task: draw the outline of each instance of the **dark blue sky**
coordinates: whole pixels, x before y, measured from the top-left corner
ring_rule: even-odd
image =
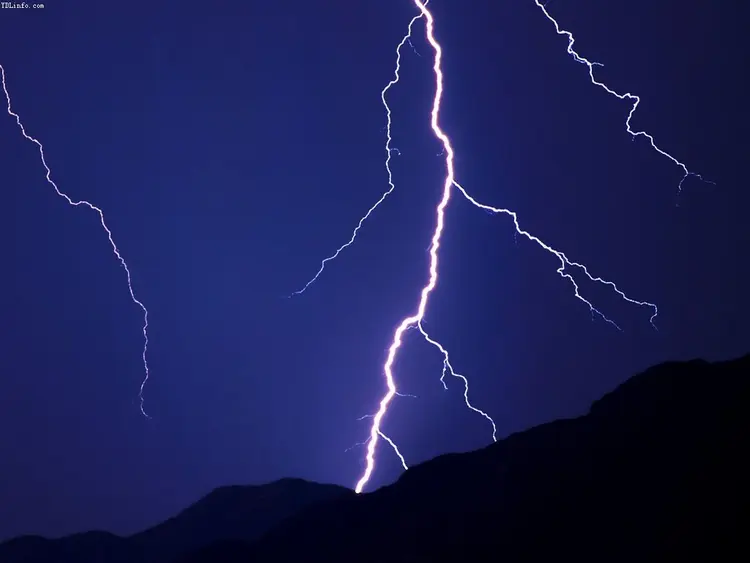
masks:
[[[392,92],[395,192],[365,225],[359,238],[301,298],[283,299],[313,276],[321,260],[347,239],[359,218],[387,187],[384,165],[385,115],[378,95],[393,73],[396,46],[416,10],[410,1],[358,2],[155,2],[48,1],[44,10],[0,10],[0,56],[14,104],[30,133],[43,141],[54,179],[63,191],[101,206],[133,275],[134,289],[150,311],[150,382],[145,391],[149,421],[140,416],[137,395],[141,379],[141,312],[129,299],[125,278],[92,211],[67,206],[47,185],[35,146],[22,138],[11,116],[0,117],[0,241],[4,270],[0,283],[0,539],[25,532],[55,535],[96,528],[128,533],[164,519],[216,486],[295,476],[353,486],[362,469],[363,449],[344,450],[367,437],[368,422],[355,419],[374,410],[384,389],[380,371],[395,325],[415,307],[426,273],[429,242],[445,164],[427,125],[434,84],[423,24],[415,26],[414,48],[404,49],[402,81]],[[679,168],[624,132],[628,106],[593,86],[532,0],[432,0],[437,36],[444,48],[445,94],[441,124],[455,142],[457,179],[481,201],[518,210],[524,227],[638,298],[659,304],[658,333],[650,328],[647,311],[622,303],[609,292],[583,285],[597,306],[623,326],[622,334],[591,316],[556,272],[556,259],[514,234],[508,218],[486,215],[456,197],[448,209],[439,283],[427,314],[427,328],[450,349],[455,367],[471,379],[472,400],[496,419],[500,437],[550,419],[583,413],[590,402],[637,371],[666,359],[729,358],[748,352],[749,281],[746,107],[744,15],[717,2],[690,5],[674,0],[634,0],[628,3],[552,0],[548,10],[576,35],[579,53],[606,64],[597,75],[618,90],[631,90],[644,98],[632,124],[653,134],[660,145],[718,186],[688,180],[678,196]],[[441,357],[411,332],[395,368],[401,391],[419,397],[397,399],[384,427],[412,464],[442,453],[479,448],[491,440],[487,422],[464,409],[459,382],[439,385]],[[382,448],[371,487],[394,481],[401,469],[391,451]]]

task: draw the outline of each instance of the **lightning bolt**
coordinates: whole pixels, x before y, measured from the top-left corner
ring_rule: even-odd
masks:
[[[587,66],[590,80],[593,84],[601,88],[611,95],[623,101],[627,100],[631,101],[632,105],[625,122],[626,130],[634,139],[640,136],[645,137],[653,149],[682,169],[683,175],[678,185],[678,193],[681,192],[683,183],[690,175],[704,182],[715,185],[713,181],[706,180],[699,174],[690,171],[685,164],[657,146],[652,135],[644,131],[634,131],[631,127],[631,120],[641,101],[640,97],[629,92],[621,94],[612,89],[605,84],[596,80],[594,73],[594,66],[604,66],[602,63],[591,61],[583,57],[573,49],[575,39],[572,33],[561,28],[557,21],[550,15],[545,4],[537,0],[533,0],[540,9],[544,15],[554,26],[557,34],[566,36],[568,40],[567,53],[577,62]]]
[[[568,266],[582,270],[589,280],[609,286],[621,297],[631,303],[651,308],[653,312],[651,319],[652,326],[659,309],[654,304],[629,298],[614,283],[592,275],[584,265],[569,260],[565,254],[553,248],[521,228],[516,213],[510,210],[494,207],[478,202],[455,180],[454,159],[454,150],[449,138],[440,126],[439,119],[444,83],[442,68],[442,49],[434,34],[434,17],[427,7],[427,1],[413,0],[426,22],[426,36],[435,54],[433,68],[436,85],[431,114],[431,128],[435,136],[441,143],[444,149],[446,170],[442,197],[436,209],[436,226],[431,239],[429,277],[427,284],[422,288],[419,302],[415,313],[402,319],[395,331],[383,369],[388,392],[381,399],[378,411],[373,418],[367,448],[365,469],[355,487],[355,492],[360,493],[368,482],[375,467],[375,455],[378,439],[381,435],[381,426],[389,406],[397,392],[392,368],[398,351],[402,345],[404,332],[416,325],[425,339],[442,353],[444,360],[442,382],[445,387],[444,377],[447,371],[464,382],[464,400],[468,408],[484,417],[491,423],[493,431],[492,438],[496,441],[496,425],[490,416],[470,404],[468,379],[454,370],[447,350],[438,342],[429,336],[422,324],[429,298],[438,281],[438,252],[445,223],[445,212],[455,186],[470,203],[483,210],[495,214],[505,214],[512,218],[517,233],[524,236],[555,256],[561,262],[557,272],[572,284],[576,298],[585,303],[593,314],[598,314],[607,322],[620,329],[615,323],[594,307],[592,303],[582,296],[575,280],[566,270]]]
[[[377,206],[395,189],[390,168],[391,146],[391,112],[386,99],[387,91],[398,82],[402,48],[405,43],[411,44],[412,27],[417,20],[424,18],[427,39],[434,53],[433,68],[435,79],[435,92],[431,113],[431,130],[443,147],[439,156],[445,156],[446,173],[441,198],[436,208],[436,223],[429,248],[430,261],[428,281],[422,288],[415,312],[401,320],[394,332],[385,362],[382,368],[387,391],[381,398],[377,412],[363,417],[372,420],[368,439],[358,444],[367,447],[364,470],[355,487],[357,493],[361,493],[369,481],[376,466],[375,456],[379,439],[386,441],[398,455],[405,470],[406,464],[395,442],[383,433],[382,426],[390,404],[399,393],[394,378],[393,367],[405,333],[412,328],[417,328],[425,340],[439,351],[443,357],[443,368],[440,381],[447,390],[445,378],[448,374],[463,381],[465,403],[468,408],[486,419],[492,426],[492,439],[496,440],[497,427],[489,415],[472,404],[469,399],[469,381],[465,376],[455,371],[446,348],[428,334],[422,325],[430,296],[438,282],[438,253],[445,224],[445,212],[455,188],[468,202],[487,213],[508,216],[515,227],[515,237],[522,236],[556,258],[560,264],[556,272],[571,285],[575,297],[587,306],[593,318],[597,316],[616,329],[621,330],[617,324],[601,312],[582,294],[574,273],[584,276],[591,282],[606,286],[626,302],[651,310],[650,323],[656,329],[655,320],[659,311],[655,304],[630,298],[613,282],[592,274],[585,265],[571,260],[568,256],[522,228],[516,212],[477,201],[455,178],[453,147],[448,136],[440,127],[440,109],[444,87],[442,65],[442,49],[434,35],[434,17],[427,7],[429,0],[412,0],[420,12],[409,23],[407,33],[397,47],[395,76],[381,92],[381,98],[387,114],[386,166],[389,189],[360,221],[350,240],[324,261],[315,276],[297,294],[304,292],[322,273],[327,262],[334,259],[355,240],[358,231]],[[684,174],[678,186],[679,190],[687,177],[693,176],[710,183],[699,175],[691,171],[681,162],[658,147],[651,135],[643,131],[634,131],[629,123],[641,99],[630,93],[620,94],[595,79],[593,69],[601,63],[588,61],[572,49],[574,39],[571,33],[561,29],[540,1],[535,0],[536,4],[554,25],[558,34],[567,36],[569,41],[567,51],[577,62],[587,65],[592,83],[618,98],[634,102],[626,120],[626,130],[634,138],[641,136],[646,137],[654,149],[680,167]]]
[[[55,182],[51,178],[51,170],[46,161],[43,146],[41,142],[27,133],[19,115],[12,110],[11,98],[6,83],[5,69],[0,64],[0,72],[2,79],[2,86],[7,102],[7,113],[14,118],[24,138],[36,145],[39,151],[41,162],[46,172],[46,180],[60,197],[66,200],[68,204],[75,207],[84,206],[96,212],[99,216],[101,225],[106,233],[114,254],[126,272],[127,283],[131,300],[143,311],[143,323],[142,332],[144,342],[142,352],[142,359],[145,372],[145,376],[141,383],[138,396],[140,405],[140,411],[146,418],[150,418],[144,408],[144,389],[149,377],[149,368],[147,360],[148,338],[148,311],[142,302],[136,297],[132,284],[131,273],[114,240],[112,233],[106,224],[103,212],[100,208],[85,200],[75,201],[59,189]]]

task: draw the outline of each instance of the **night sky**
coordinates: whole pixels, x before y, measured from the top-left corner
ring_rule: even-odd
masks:
[[[150,311],[150,381],[145,390],[146,420],[139,412],[142,312],[129,298],[125,277],[92,210],[69,207],[46,182],[36,146],[24,139],[10,115],[0,116],[0,253],[0,539],[28,532],[54,536],[96,528],[127,534],[159,522],[219,485],[260,483],[288,476],[353,486],[362,470],[364,449],[348,447],[366,439],[370,423],[356,418],[374,412],[384,389],[381,368],[396,324],[414,309],[427,274],[429,244],[444,173],[444,157],[428,126],[435,79],[423,22],[416,24],[413,45],[403,50],[402,80],[392,91],[395,192],[364,226],[359,237],[303,296],[285,299],[315,274],[322,259],[347,240],[360,217],[387,187],[381,90],[393,75],[396,47],[416,9],[409,0],[361,1],[108,2],[47,0],[44,10],[0,9],[0,56],[13,102],[29,133],[43,142],[54,179],[63,191],[101,206],[133,276],[134,290]],[[624,328],[621,333],[593,316],[556,272],[556,259],[514,233],[510,219],[481,212],[456,196],[448,208],[438,284],[424,326],[450,350],[455,368],[470,378],[472,401],[496,419],[499,437],[551,419],[584,413],[590,402],[641,369],[669,359],[727,359],[750,351],[748,146],[746,15],[722,2],[552,0],[547,6],[563,27],[574,32],[580,54],[604,63],[597,76],[619,91],[632,91],[644,98],[632,124],[653,134],[658,144],[717,185],[688,179],[678,194],[681,169],[623,130],[629,106],[596,88],[532,0],[431,0],[446,76],[442,124],[455,143],[457,179],[479,200],[518,211],[522,226],[633,296],[659,304],[658,333],[649,326],[649,310],[622,302],[611,292],[582,283],[594,303]],[[442,357],[412,330],[395,365],[400,391],[419,398],[397,398],[383,426],[412,465],[443,453],[471,450],[491,443],[490,425],[464,407],[460,381],[439,382]],[[402,470],[393,452],[383,446],[369,490],[395,480]]]

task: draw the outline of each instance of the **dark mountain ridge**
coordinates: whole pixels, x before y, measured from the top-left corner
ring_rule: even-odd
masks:
[[[142,532],[126,537],[98,531],[76,534],[57,539],[48,539],[37,536],[23,536],[0,544],[0,563],[167,563],[191,551],[221,540],[240,540],[248,542],[255,540],[280,522],[311,504],[355,495],[354,491],[338,486],[307,482],[301,479],[287,478],[263,485],[219,487],[172,518]]]
[[[176,558],[186,563],[347,562],[432,562],[537,561],[562,558],[578,561],[719,561],[750,560],[740,527],[750,507],[746,481],[750,471],[747,443],[750,414],[750,355],[733,361],[714,363],[699,361],[663,363],[633,377],[597,401],[585,416],[542,424],[472,453],[443,455],[409,470],[394,484],[360,496],[344,488],[289,479],[257,487],[227,487],[218,489],[168,521],[127,539],[98,531],[54,540],[33,537],[18,538],[0,545],[0,563],[123,563],[128,562],[170,563]]]
[[[719,561],[748,560],[748,548],[739,527],[750,507],[746,483],[750,468],[747,443],[750,414],[750,355],[735,361],[715,363],[700,361],[665,363],[644,371],[594,403],[586,416],[539,425],[476,452],[441,456],[407,471],[395,484],[366,495],[306,510],[286,521],[251,546],[216,544],[185,559],[190,563],[253,562],[429,562],[540,561],[564,559],[574,561]]]

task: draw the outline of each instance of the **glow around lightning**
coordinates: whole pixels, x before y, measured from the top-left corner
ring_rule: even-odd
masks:
[[[14,118],[24,138],[36,145],[39,151],[41,162],[46,172],[46,180],[53,188],[58,196],[62,197],[70,205],[75,207],[84,206],[94,211],[99,215],[100,223],[106,234],[114,254],[126,272],[127,284],[131,300],[143,311],[143,341],[142,358],[145,374],[140,386],[139,392],[140,410],[144,416],[149,417],[144,408],[144,398],[143,394],[145,386],[149,378],[149,368],[147,360],[148,338],[148,311],[142,302],[136,297],[132,284],[131,273],[114,240],[112,233],[106,224],[103,212],[100,208],[84,200],[76,201],[60,190],[56,184],[51,178],[51,170],[46,162],[44,150],[42,143],[27,133],[22,123],[19,115],[12,110],[11,97],[7,87],[5,69],[0,64],[0,72],[2,79],[2,86],[7,102],[7,113]]]
[[[594,66],[604,66],[597,62],[591,61],[583,57],[573,49],[575,39],[572,33],[561,28],[557,21],[551,16],[546,7],[540,0],[533,0],[540,9],[544,15],[554,26],[557,34],[566,36],[568,40],[567,53],[577,62],[587,66],[590,79],[592,83],[618,99],[631,101],[632,105],[625,123],[627,132],[634,138],[641,136],[646,138],[653,149],[681,168],[684,174],[678,185],[678,191],[682,190],[683,183],[689,176],[693,176],[707,183],[714,184],[714,182],[705,179],[699,174],[690,171],[685,164],[657,146],[652,135],[644,131],[634,131],[631,127],[631,120],[641,101],[640,97],[629,92],[622,94],[617,92],[601,82],[597,81],[594,75]]]

